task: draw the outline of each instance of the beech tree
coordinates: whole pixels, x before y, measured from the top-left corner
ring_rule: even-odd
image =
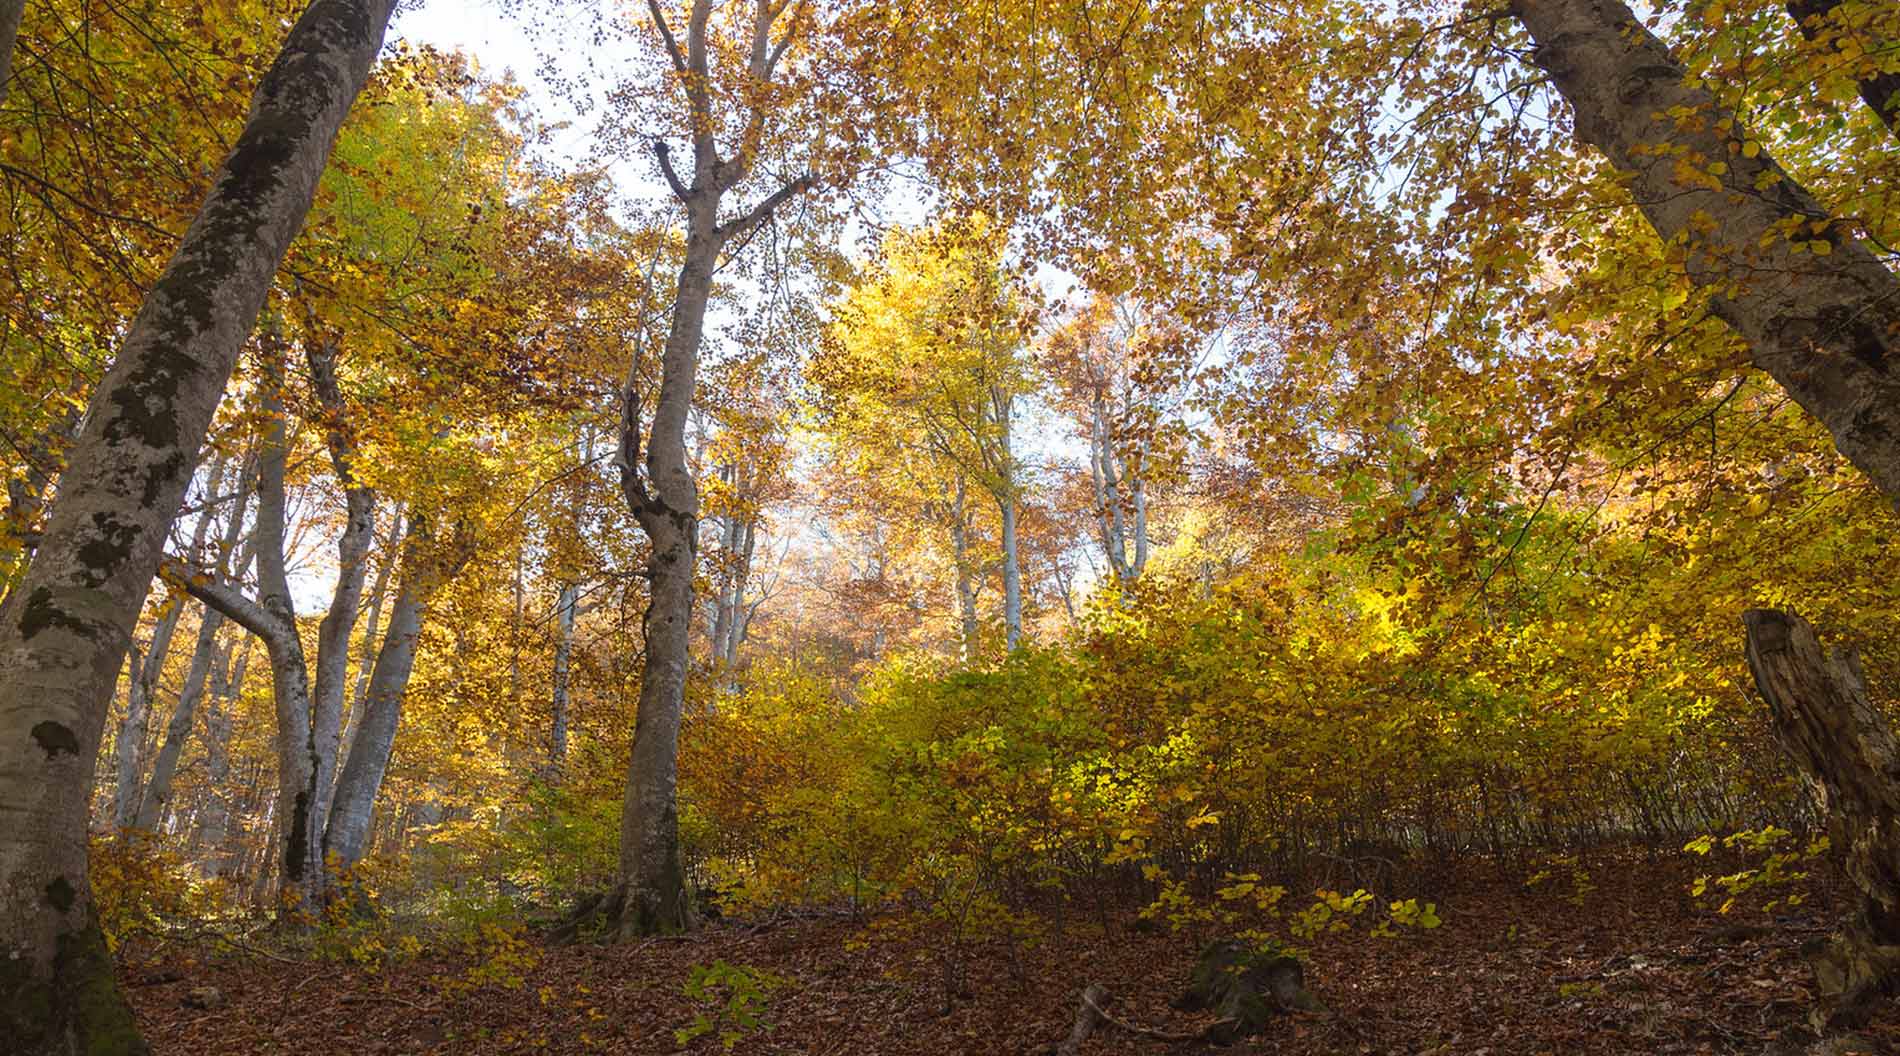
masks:
[[[1838,448],[1893,501],[1900,504],[1900,382],[1886,366],[1900,347],[1900,281],[1854,233],[1781,168],[1737,116],[1691,78],[1667,47],[1618,0],[1512,0],[1511,8],[1538,45],[1534,57],[1572,107],[1577,134],[1626,174],[1635,203],[1665,241],[1680,247],[1687,274],[1710,298],[1710,309],[1748,342],[1756,366],[1779,382],[1802,407],[1826,425]]]
[[[118,995],[93,910],[86,866],[87,798],[113,683],[204,437],[242,345],[262,308],[275,270],[302,223],[337,131],[368,75],[394,4],[385,0],[316,0],[292,29],[260,87],[250,116],[197,216],[129,328],[76,439],[39,547],[0,619],[0,795],[12,818],[0,836],[0,962],[0,1014],[14,1043],[25,1053],[136,1052],[145,1049]]]
[[[807,9],[788,0],[756,0],[729,25],[715,26],[712,0],[694,0],[680,37],[656,0],[649,0],[648,11],[683,101],[691,158],[684,176],[676,170],[666,139],[654,139],[654,158],[685,215],[685,253],[678,272],[650,420],[643,405],[644,358],[636,354],[625,385],[617,464],[626,503],[649,540],[646,653],[622,818],[619,883],[601,910],[615,934],[632,935],[684,929],[693,922],[680,856],[676,798],[678,733],[690,656],[699,508],[697,482],[687,456],[686,427],[694,400],[706,312],[717,267],[730,246],[742,245],[784,205],[815,186],[811,172],[793,174],[737,215],[721,215],[726,196],[754,179],[770,145],[781,62],[800,35],[811,33]],[[734,135],[725,147],[718,140],[726,130]]]

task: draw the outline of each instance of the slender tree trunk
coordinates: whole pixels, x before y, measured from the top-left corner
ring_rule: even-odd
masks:
[[[314,389],[324,412],[327,444],[346,503],[346,523],[337,543],[338,576],[329,608],[319,626],[311,716],[313,799],[310,817],[320,822],[329,816],[330,799],[335,790],[345,697],[350,683],[350,642],[361,604],[370,548],[374,540],[376,493],[360,483],[355,471],[357,454],[336,372],[337,348],[333,342],[315,341],[305,346]]]
[[[1864,101],[1895,136],[1900,136],[1900,72],[1882,71],[1870,72],[1859,81],[1859,92]],[[1844,5],[1842,0],[1788,0],[1787,7],[1803,35],[1810,41],[1833,40],[1852,31],[1834,21],[1831,16]],[[1868,43],[1892,45],[1890,41],[1878,40]],[[1868,7],[1878,7],[1874,0],[1869,0]],[[1868,52],[1876,51],[1876,47],[1867,47]]]
[[[810,186],[808,178],[788,183],[740,217],[722,225],[718,219],[722,196],[745,176],[758,150],[757,130],[743,135],[737,156],[722,160],[713,134],[710,48],[706,36],[713,0],[693,0],[682,47],[668,30],[665,39],[695,119],[691,181],[682,183],[663,141],[656,145],[656,161],[687,214],[685,249],[661,364],[659,392],[642,457],[639,363],[632,365],[624,391],[618,464],[623,492],[650,543],[645,663],[622,815],[619,884],[605,912],[618,935],[682,930],[693,923],[678,837],[676,792],[677,746],[696,608],[693,583],[698,525],[698,491],[686,449],[686,428],[693,406],[704,319],[720,254],[730,240],[747,236],[770,217],[774,209]],[[770,39],[773,20],[788,7],[758,0],[747,73],[754,91],[771,84],[774,58],[783,50]],[[664,26],[664,8],[653,0],[648,9],[657,25]]]
[[[390,612],[389,624],[375,663],[370,686],[329,815],[325,845],[326,856],[334,855],[338,866],[346,870],[360,861],[366,850],[374,812],[374,805],[390,761],[404,697],[413,666],[424,613],[426,584],[420,575],[406,572]]]
[[[1860,906],[1841,932],[1811,956],[1821,1002],[1813,1017],[1817,1031],[1850,1024],[1865,1013],[1872,999],[1889,992],[1900,973],[1900,771],[1900,745],[1886,717],[1871,700],[1857,656],[1849,649],[1825,654],[1811,625],[1782,611],[1756,609],[1745,614],[1747,658],[1757,686],[1769,708],[1776,739],[1803,778],[1829,828],[1831,845],[1860,896]]]
[[[393,568],[398,564],[397,553],[403,530],[403,512],[399,504],[393,516],[389,532],[379,549],[382,556],[371,594],[363,632],[360,641],[356,680],[350,694],[345,720],[340,739],[340,755],[337,769],[339,777],[347,764],[345,755],[354,741],[379,648],[378,638]]]
[[[14,51],[25,8],[25,0],[0,0],[0,103],[4,103],[9,93]]]
[[[998,487],[995,496],[999,506],[1002,525],[1002,556],[1005,604],[1006,649],[1013,652],[1019,647],[1022,635],[1022,597],[1018,534],[1017,474],[1012,449],[1013,398],[1000,387],[992,386],[990,390],[991,409],[997,434],[997,455],[993,469]]]
[[[950,510],[956,597],[960,630],[960,659],[967,664],[975,658],[978,642],[977,590],[972,564],[967,512],[967,491],[960,476],[956,482],[954,497]]]
[[[112,687],[213,413],[286,249],[303,221],[338,130],[379,49],[394,0],[316,0],[289,32],[283,50],[263,78],[243,130],[198,214],[131,323],[73,447],[41,541],[17,594],[0,614],[0,800],[9,815],[0,835],[0,1034],[21,1055],[146,1051],[117,989],[94,910],[87,872],[87,802]]]
[[[644,624],[646,655],[622,818],[618,904],[613,907],[617,931],[630,935],[684,930],[693,924],[678,840],[676,793],[678,735],[689,664],[697,529],[697,487],[686,458],[684,426],[692,398],[703,321],[720,244],[712,225],[715,198],[689,211],[689,237],[665,352],[661,390],[647,444],[644,483],[623,464],[623,481],[631,506],[650,543],[648,570],[650,597]],[[638,408],[635,379],[629,380],[629,407]],[[638,431],[637,416],[625,428]]]
[[[136,829],[156,831],[170,801],[172,782],[185,745],[188,741],[195,721],[197,705],[205,693],[213,665],[218,662],[217,637],[224,624],[224,616],[215,609],[205,606],[192,660],[152,772],[141,797]],[[227,531],[223,552],[228,554],[243,523],[244,506],[248,498],[249,484],[247,480],[240,488],[231,523]],[[233,577],[241,580],[248,568],[252,556],[248,551],[237,567]],[[224,575],[226,570],[220,566],[217,574]]]
[[[160,680],[183,608],[182,599],[173,595],[166,600],[141,662],[131,670],[127,710],[116,736],[117,766],[114,799],[114,827],[120,830],[129,829],[137,818],[139,779],[142,772],[144,746],[149,729],[153,701],[160,687]]]
[[[206,718],[206,806],[202,814],[199,841],[213,865],[208,871],[214,877],[230,870],[234,860],[229,844],[229,829],[235,790],[231,785],[229,742],[236,704],[242,691],[253,642],[247,636],[240,645],[221,648],[212,668],[209,706]]]
[[[1710,293],[1711,310],[1748,342],[1755,363],[1828,428],[1839,451],[1870,477],[1890,501],[1900,502],[1900,308],[1900,281],[1776,163],[1732,113],[1687,74],[1665,45],[1618,0],[1511,0],[1510,6],[1537,45],[1534,57],[1572,107],[1578,137],[1598,148],[1623,173],[1638,207],[1663,239],[1683,245],[1688,277]]]
[[[558,769],[565,761],[568,747],[569,727],[569,698],[572,652],[576,628],[579,588],[577,584],[569,583],[562,586],[557,599],[557,638],[553,666],[553,681],[551,706],[552,720],[550,743],[550,763]]]

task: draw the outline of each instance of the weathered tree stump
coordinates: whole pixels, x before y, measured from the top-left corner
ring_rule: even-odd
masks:
[[[1900,973],[1900,799],[1900,741],[1870,697],[1857,655],[1850,648],[1824,652],[1812,627],[1794,614],[1757,608],[1745,614],[1748,662],[1759,690],[1769,707],[1775,738],[1798,769],[1827,822],[1833,853],[1860,894],[1860,905],[1838,933],[1806,951],[1815,973],[1820,1004],[1811,1014],[1812,1024],[1822,1033],[1857,1023],[1876,999],[1891,992]]]
[[[1206,1034],[1206,1040],[1222,1046],[1261,1032],[1276,1012],[1302,1011],[1325,1012],[1325,1006],[1304,987],[1304,967],[1297,957],[1278,951],[1262,952],[1236,940],[1220,940],[1209,945],[1202,953],[1193,972],[1187,992],[1176,1006],[1186,1011],[1210,1009],[1220,1018]]]

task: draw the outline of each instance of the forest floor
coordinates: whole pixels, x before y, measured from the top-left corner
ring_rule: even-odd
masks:
[[[260,1054],[717,1053],[729,1018],[683,1045],[675,1033],[712,1009],[686,993],[694,966],[724,962],[784,978],[764,996],[758,1024],[734,1041],[732,1052],[833,1054],[1047,1053],[1070,1032],[1084,985],[1106,986],[1117,1019],[1162,1030],[1193,1031],[1209,1018],[1172,1009],[1196,956],[1197,938],[1073,920],[1026,950],[993,943],[957,949],[936,929],[908,933],[832,918],[716,923],[689,936],[613,946],[533,947],[518,987],[469,982],[470,958],[424,952],[373,972],[344,963],[211,950],[128,951],[122,975],[144,1030],[160,1056]],[[1308,984],[1332,1012],[1282,1017],[1262,1036],[1222,1050],[1150,1040],[1104,1025],[1086,1043],[1083,1053],[1465,1054],[1678,1053],[1900,1053],[1900,1009],[1891,1004],[1850,1043],[1820,1048],[1804,1023],[1811,990],[1799,946],[1822,933],[1836,911],[1826,896],[1774,918],[1721,916],[1686,897],[1693,863],[1632,857],[1590,861],[1594,887],[1579,895],[1564,875],[1527,889],[1520,869],[1436,884],[1420,877],[1418,894],[1437,901],[1445,924],[1435,931],[1380,939],[1357,930],[1310,944]]]

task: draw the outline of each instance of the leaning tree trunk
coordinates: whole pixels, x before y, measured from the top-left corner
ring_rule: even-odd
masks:
[[[390,613],[388,625],[374,667],[330,811],[324,841],[325,858],[333,854],[339,869],[347,869],[359,862],[366,851],[376,799],[387,770],[400,721],[402,704],[414,662],[424,609],[424,586],[415,575],[406,572]]]
[[[379,50],[394,0],[316,0],[289,32],[282,51],[263,78],[242,132],[202,207],[131,323],[73,447],[38,550],[0,625],[0,795],[8,820],[0,829],[0,1035],[20,1055],[145,1051],[117,988],[94,910],[87,872],[87,805],[110,696],[167,534],[188,486],[197,453],[245,338],[256,321],[279,263],[308,210],[332,143]]]
[[[1900,280],[1770,157],[1730,110],[1722,106],[1620,0],[1509,0],[1537,46],[1534,57],[1573,109],[1577,134],[1626,174],[1636,204],[1665,242],[1682,244],[1689,279],[1710,293],[1711,310],[1748,342],[1754,363],[1827,427],[1839,451],[1863,471],[1890,500],[1900,504],[1900,347]]]
[[[116,735],[116,774],[113,810],[115,828],[122,830],[132,827],[136,819],[139,783],[153,703],[160,687],[160,681],[183,608],[182,597],[174,595],[166,600],[142,660],[128,671],[129,681],[127,710]]]
[[[1858,909],[1838,934],[1811,956],[1821,1002],[1813,1017],[1817,1030],[1852,1024],[1876,997],[1890,992],[1900,973],[1900,746],[1885,716],[1871,700],[1856,654],[1847,648],[1824,653],[1812,628],[1797,616],[1759,608],[1745,614],[1748,662],[1759,690],[1769,708],[1776,740],[1801,774],[1829,828],[1831,845],[1860,896]]]
[[[1867,105],[1895,136],[1900,136],[1900,73],[1876,68],[1862,76],[1858,83],[1860,95]],[[1832,41],[1853,32],[1832,16],[1843,6],[1843,0],[1790,0],[1787,4],[1789,13],[1809,41]]]

